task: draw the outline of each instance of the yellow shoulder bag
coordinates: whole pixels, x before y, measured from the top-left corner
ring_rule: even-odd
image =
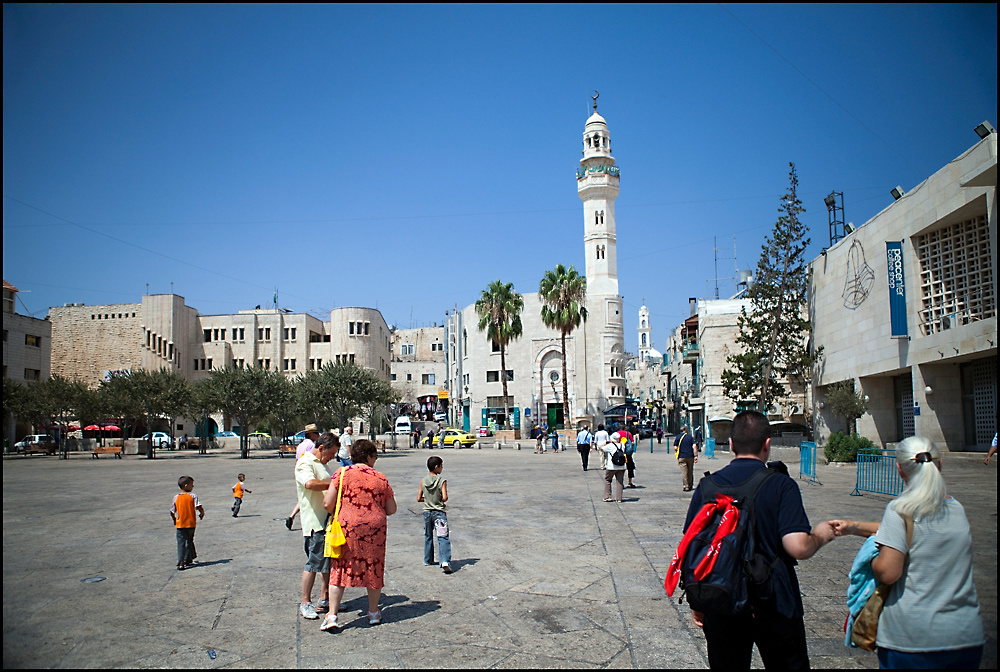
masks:
[[[342,497],[344,474],[348,467],[343,467],[340,471],[340,477],[337,501],[334,514],[328,522],[325,535],[324,557],[339,558],[341,555],[343,547],[346,543],[346,538],[341,525],[338,520]]]

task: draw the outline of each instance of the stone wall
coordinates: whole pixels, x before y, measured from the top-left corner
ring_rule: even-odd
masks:
[[[49,308],[49,320],[51,327],[52,347],[51,354],[53,374],[82,381],[91,386],[96,386],[103,378],[104,372],[110,370],[130,370],[142,366],[142,305],[138,303],[129,304],[78,305]]]

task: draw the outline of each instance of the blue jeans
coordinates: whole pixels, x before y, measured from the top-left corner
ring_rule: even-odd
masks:
[[[176,528],[177,554],[177,565],[190,565],[196,557],[196,553],[193,539],[196,528]]]
[[[348,458],[341,458],[337,457],[343,467],[348,467],[353,465],[354,463]]]
[[[447,516],[446,512],[437,510],[428,510],[423,513],[424,517],[425,535],[424,564],[434,564],[434,539],[436,535],[435,522],[440,519],[447,523]],[[441,564],[450,564],[451,558],[450,529],[449,534],[444,536],[437,537]]]
[[[879,647],[877,651],[880,669],[978,669],[982,658],[984,647],[981,645],[973,647],[953,650],[918,652],[903,652]]]

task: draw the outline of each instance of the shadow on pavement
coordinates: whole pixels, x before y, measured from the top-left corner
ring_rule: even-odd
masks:
[[[205,567],[214,565],[227,564],[233,560],[230,558],[228,559],[222,559],[211,561],[197,561],[193,564],[189,565],[189,569],[194,568],[201,567]]]
[[[419,617],[440,609],[440,602],[436,600],[431,600],[419,602],[411,602],[408,596],[383,594],[380,599],[380,605],[383,623],[399,622]],[[370,627],[367,621],[368,595],[362,595],[347,601],[342,602],[339,611],[341,618],[348,614],[359,613],[359,617],[342,625],[338,630],[344,630],[352,628]]]

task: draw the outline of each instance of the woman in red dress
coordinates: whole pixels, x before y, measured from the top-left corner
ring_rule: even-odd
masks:
[[[351,458],[354,464],[337,470],[325,495],[324,506],[331,515],[335,512],[341,476],[343,481],[339,519],[347,540],[340,557],[331,559],[330,576],[330,611],[320,628],[325,631],[338,629],[337,615],[346,586],[367,588],[369,605],[368,610],[369,623],[373,625],[382,622],[378,604],[384,582],[387,524],[386,517],[396,512],[397,507],[392,489],[385,476],[372,467],[379,456],[374,442],[361,438],[351,446]]]

